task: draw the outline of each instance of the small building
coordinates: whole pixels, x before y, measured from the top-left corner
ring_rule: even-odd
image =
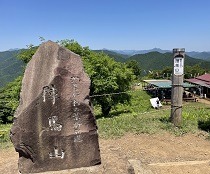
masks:
[[[150,80],[144,80],[143,83],[143,90],[147,90],[152,96],[153,97],[157,97],[161,99],[159,100],[166,99],[171,99],[171,95],[172,81],[170,80],[159,80],[154,79]],[[189,92],[196,91],[196,87],[195,85],[184,82],[183,84],[183,88],[187,91],[191,91]]]
[[[198,95],[203,96],[210,98],[210,74],[206,74],[208,73],[204,74],[200,76],[198,76],[194,78],[189,79],[185,79],[185,81],[192,84],[197,86],[198,90],[196,92]]]

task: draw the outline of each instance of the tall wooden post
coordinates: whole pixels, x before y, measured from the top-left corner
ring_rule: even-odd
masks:
[[[170,119],[172,123],[176,126],[181,126],[182,120],[182,108],[183,90],[183,85],[184,67],[184,60],[185,54],[184,56],[185,49],[183,48],[175,48],[177,49],[173,49],[173,57],[174,63],[172,75],[172,86],[171,105],[171,115]]]

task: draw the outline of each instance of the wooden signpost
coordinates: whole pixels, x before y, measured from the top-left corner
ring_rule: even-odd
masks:
[[[171,105],[171,115],[170,119],[172,123],[176,126],[181,126],[182,120],[182,107],[183,89],[183,85],[184,67],[184,60],[185,54],[184,56],[185,50],[184,48],[176,48],[174,49],[173,50],[173,59],[174,63],[172,77],[172,86]]]

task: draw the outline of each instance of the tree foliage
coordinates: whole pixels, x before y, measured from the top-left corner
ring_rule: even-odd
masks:
[[[92,96],[92,101],[96,104],[100,105],[104,115],[108,115],[110,111],[117,103],[121,103],[128,102],[130,97],[126,92],[130,89],[132,81],[135,77],[130,67],[128,69],[124,63],[119,63],[115,61],[111,58],[103,53],[97,53],[91,50],[87,47],[82,47],[79,43],[72,40],[60,40],[62,41],[57,41],[61,46],[65,47],[75,53],[80,55],[83,61],[84,67],[86,72],[89,76],[91,80],[90,92],[90,96]],[[11,83],[4,88],[0,90],[0,121],[4,123],[10,122],[16,109],[18,105],[20,89],[21,89],[21,83],[22,77],[18,77],[13,83]],[[20,59],[27,63],[31,60],[32,57],[35,53],[38,48],[38,46],[29,45],[27,50],[22,50],[18,57]],[[112,93],[119,93],[115,95],[108,95]]]
[[[27,44],[27,49],[25,49],[21,50],[21,51],[17,56],[17,58],[21,60],[26,63],[28,63],[31,59],[33,55],[34,55],[38,48],[38,46],[35,46],[32,44],[28,45]]]
[[[205,69],[201,68],[200,64],[197,64],[193,66],[187,66],[189,65],[185,66],[184,72],[185,76],[184,74],[185,79],[193,78],[200,75],[204,74],[206,72]]]
[[[10,83],[4,88],[0,89],[0,123],[7,123],[12,122],[12,119],[15,111],[19,103],[19,98],[21,87],[22,76],[19,76],[15,81]]]
[[[131,60],[127,62],[126,63],[127,68],[130,68],[133,72],[136,77],[139,77],[141,73],[141,68],[139,64],[136,60]]]
[[[120,92],[125,92],[129,90],[134,76],[132,75],[132,71],[125,66],[124,64],[115,62],[114,60],[102,53],[96,53],[90,52],[92,53],[87,56],[83,57],[83,59],[85,63],[85,68],[90,77],[91,81],[90,95],[95,95],[94,100],[97,104],[101,105],[103,115],[107,115],[109,113],[110,109],[118,103],[122,103],[126,101],[129,101],[129,95],[126,93],[122,93]],[[122,94],[110,95],[105,95],[101,96],[99,95],[106,94],[110,94],[113,93],[120,93]]]
[[[197,64],[193,66],[185,65],[184,70],[184,79],[194,78],[195,77],[203,74],[208,71],[204,70],[206,69],[201,68],[200,64]],[[148,76],[148,78],[153,79],[157,79],[164,78],[171,79],[171,75],[173,70],[173,68],[169,66],[164,67],[162,70],[158,70],[150,71],[150,72]]]
[[[110,110],[118,103],[123,103],[129,101],[129,95],[125,92],[130,89],[132,82],[135,76],[131,69],[127,68],[123,63],[119,63],[115,61],[111,58],[103,53],[97,53],[90,50],[86,47],[81,47],[78,43],[73,40],[63,40],[65,41],[60,41],[61,45],[78,54],[82,57],[86,73],[88,74],[91,80],[90,93],[92,97],[93,102],[100,105],[104,115],[108,115]],[[112,93],[119,93],[115,95],[108,95]]]

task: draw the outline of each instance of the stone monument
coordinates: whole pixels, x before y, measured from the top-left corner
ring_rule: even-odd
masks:
[[[11,129],[11,140],[16,150],[19,154],[18,168],[21,173],[37,173],[47,171],[55,171],[74,168],[85,167],[99,164],[101,163],[97,129],[96,123],[89,97],[90,79],[84,71],[83,65],[80,56],[66,49],[51,41],[47,41],[40,46],[35,54],[27,65],[22,83],[22,88],[20,96],[20,104],[15,112],[13,125]]]

